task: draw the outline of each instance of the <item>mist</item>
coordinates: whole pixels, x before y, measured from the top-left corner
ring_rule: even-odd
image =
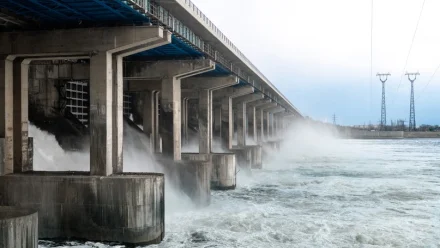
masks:
[[[150,142],[144,133],[128,125],[124,124],[123,169],[124,172],[150,173],[165,173],[165,198],[166,202],[165,212],[170,213],[192,210],[197,208],[196,204],[180,189],[179,184],[180,180],[175,173],[166,173],[164,167],[156,161],[149,146]],[[33,163],[35,171],[90,171],[90,153],[85,151],[83,152],[64,151],[57,141],[54,135],[42,130],[31,124],[29,126],[29,136],[33,137],[34,147],[34,154]]]

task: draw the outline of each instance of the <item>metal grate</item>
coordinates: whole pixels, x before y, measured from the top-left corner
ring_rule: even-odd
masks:
[[[89,102],[88,83],[81,81],[70,81],[66,83],[65,88],[67,102],[66,107],[81,123],[87,126],[89,121]]]

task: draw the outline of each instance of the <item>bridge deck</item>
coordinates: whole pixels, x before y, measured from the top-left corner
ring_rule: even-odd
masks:
[[[242,83],[250,84],[263,93],[297,115],[301,115],[297,109],[287,99],[234,45],[190,0],[175,0],[161,1],[159,6],[148,0],[0,0],[0,30],[16,29],[18,27],[29,29],[34,28],[42,29],[46,28],[65,27],[103,26],[108,25],[161,25],[170,29],[173,33],[172,44],[164,46],[133,56],[132,59],[166,59],[207,57],[217,62],[217,70],[209,75],[224,75],[233,73],[240,77]],[[17,19],[21,21],[11,22]]]

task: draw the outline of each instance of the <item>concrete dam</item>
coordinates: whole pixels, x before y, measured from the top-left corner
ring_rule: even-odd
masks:
[[[237,173],[247,173],[264,167],[265,152],[279,149],[284,132],[294,123],[303,122],[303,117],[299,111],[238,49],[192,2],[187,0],[153,1],[143,0],[69,1],[18,0],[0,2],[0,247],[37,247],[37,239],[74,239],[142,245],[161,243],[165,233],[165,186],[179,188],[198,206],[210,205],[211,190],[234,190],[237,183]]]

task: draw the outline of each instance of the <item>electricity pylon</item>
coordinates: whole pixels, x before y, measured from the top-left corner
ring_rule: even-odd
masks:
[[[388,76],[392,76],[391,75],[390,73],[377,73],[377,75],[382,83],[382,94],[381,113],[381,117],[380,128],[381,130],[385,130],[386,128],[386,102],[385,87],[385,83],[387,80]]]
[[[409,76],[408,77],[408,79],[411,83],[411,87],[410,106],[410,112],[409,127],[409,131],[414,131],[416,130],[415,111],[414,92],[414,82],[419,74],[418,72],[416,73],[406,73],[405,75]],[[411,80],[411,76],[414,76],[413,80],[412,78]]]

